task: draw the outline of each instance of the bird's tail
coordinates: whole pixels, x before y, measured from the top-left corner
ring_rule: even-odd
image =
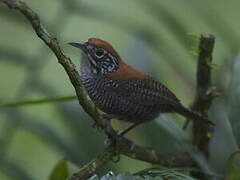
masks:
[[[182,106],[183,107],[178,108],[177,112],[182,115],[188,119],[200,121],[202,121],[202,122],[207,124],[211,126],[215,126],[215,124],[207,118],[201,115],[196,112],[190,110]]]

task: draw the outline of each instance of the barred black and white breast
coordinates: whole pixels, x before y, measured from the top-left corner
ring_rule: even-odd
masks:
[[[81,69],[81,76],[83,84],[89,96],[96,106],[104,112],[108,114],[114,115],[122,120],[134,122],[137,121],[147,121],[155,118],[159,113],[164,112],[173,112],[175,106],[180,106],[178,99],[163,85],[159,83],[159,82],[148,76],[144,79],[117,80],[114,80],[110,78],[103,76],[96,75],[96,74],[87,68],[83,61]]]
[[[86,90],[89,96],[96,106],[104,112],[112,117],[115,117],[119,119],[132,122],[136,125],[142,122],[151,120],[158,116],[159,113],[178,113],[189,119],[204,121],[208,124],[214,124],[206,118],[184,107],[172,92],[160,82],[152,78],[145,73],[138,70],[124,62],[124,61],[113,47],[107,42],[97,38],[91,38],[86,42],[82,43],[78,42],[70,42],[69,44],[81,49],[83,54],[83,58],[81,62],[81,79]]]

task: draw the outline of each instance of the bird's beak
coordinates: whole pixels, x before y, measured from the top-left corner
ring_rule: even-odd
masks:
[[[69,42],[66,44],[68,44],[81,49],[85,54],[86,52],[87,54],[88,50],[86,43],[76,42]]]

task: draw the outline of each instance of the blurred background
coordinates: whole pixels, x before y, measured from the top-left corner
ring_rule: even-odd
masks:
[[[148,73],[158,79],[170,88],[181,100],[184,105],[188,106],[192,103],[195,91],[198,38],[201,33],[210,33],[216,36],[216,42],[214,50],[212,71],[213,81],[221,93],[220,97],[214,101],[210,111],[210,119],[218,124],[210,146],[210,159],[204,163],[220,175],[225,173],[228,156],[238,150],[240,142],[240,58],[239,54],[240,36],[239,10],[240,2],[236,0],[201,0],[131,0],[112,1],[104,0],[45,0],[37,1],[25,1],[40,17],[42,22],[48,31],[59,40],[64,51],[79,68],[80,60],[80,51],[67,45],[67,41],[84,41],[91,37],[98,37],[110,42],[128,63]],[[1,2],[0,7],[0,102],[0,110],[0,180],[19,179],[47,179],[58,161],[64,159],[80,167],[104,150],[104,135],[91,127],[92,121],[82,109],[76,100],[52,103],[45,99],[70,97],[76,94],[64,70],[58,63],[54,55],[36,35],[32,28],[22,15],[15,11],[9,9]],[[180,151],[190,147],[191,131],[181,131],[184,119],[174,115],[164,115],[153,121],[130,132],[128,136],[137,143],[163,151]],[[118,164],[111,163],[100,172],[100,174],[111,170],[115,172],[129,171],[133,173],[152,166],[151,164],[131,159],[123,156]],[[46,100],[46,102],[10,107],[3,106],[2,104],[20,102],[31,100]],[[115,120],[114,127],[120,129],[126,125]]]

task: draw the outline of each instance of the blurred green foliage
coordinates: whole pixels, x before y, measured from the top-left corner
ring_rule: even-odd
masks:
[[[198,42],[191,34],[210,33],[216,35],[216,44],[214,50],[213,63],[218,65],[213,67],[213,82],[221,92],[221,97],[215,101],[211,109],[210,117],[217,125],[210,147],[210,157],[209,162],[197,155],[195,156],[203,168],[225,175],[228,160],[230,155],[239,149],[240,141],[240,73],[240,59],[238,55],[240,42],[239,6],[240,2],[236,0],[231,0],[227,2],[223,0],[187,0],[183,1],[175,0],[132,0],[111,1],[105,0],[43,0],[39,1],[27,1],[30,7],[38,13],[44,25],[60,42],[66,53],[74,60],[75,64],[79,66],[79,52],[64,43],[74,40],[83,41],[90,37],[97,37],[110,41],[128,63],[150,74],[160,80],[176,93],[185,105],[189,105],[193,99],[195,90],[196,56],[190,52],[197,48]],[[76,101],[68,102],[37,104],[29,106],[9,107],[0,107],[0,180],[19,179],[48,179],[58,161],[63,158],[79,166],[83,165],[104,149],[104,135],[91,127],[92,121],[80,107]],[[26,20],[18,13],[9,9],[4,5],[0,3],[0,83],[0,104],[19,102],[28,102],[32,100],[49,99],[74,96],[74,91],[64,71],[48,48],[39,40]],[[184,119],[170,115],[165,115],[152,122],[131,131],[128,136],[139,144],[155,148],[165,152],[184,150],[191,148],[190,143],[191,133],[180,130]],[[116,164],[111,163],[99,174],[104,174],[111,169],[115,172],[126,171],[135,172],[152,166],[150,164],[125,157],[121,157],[121,161]],[[114,122],[115,127],[119,129],[123,127],[122,123]]]
[[[63,160],[60,160],[55,167],[51,173],[50,178],[49,176],[49,180],[66,180],[68,178],[69,174],[68,168],[67,161]]]
[[[235,152],[232,154],[231,155],[229,158],[228,162],[227,163],[227,168],[226,179],[231,180],[240,179],[240,165],[239,161],[240,157],[240,151],[236,151],[238,152]]]

